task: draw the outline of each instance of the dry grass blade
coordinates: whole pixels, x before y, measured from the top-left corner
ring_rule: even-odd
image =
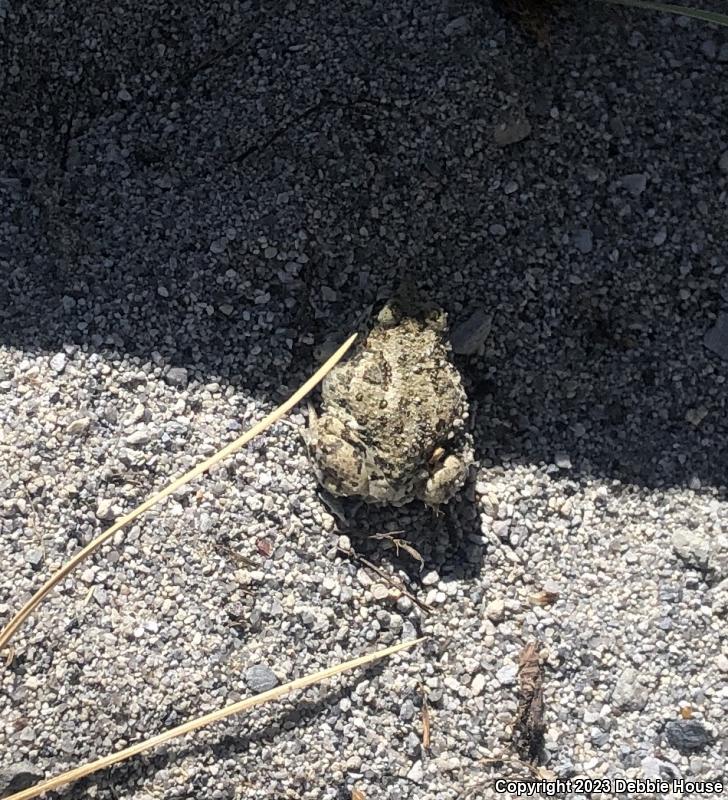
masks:
[[[728,26],[728,15],[684,6],[658,2],[652,2],[649,0],[599,0],[602,2],[640,9],[651,10],[679,15],[723,26]]]
[[[361,667],[409,648],[423,641],[424,637],[419,639],[400,643],[370,654],[365,655],[306,676],[190,721],[144,741],[61,774],[10,796],[5,800],[29,800],[62,785],[74,782],[92,773],[128,759],[145,751],[191,732],[252,708],[277,699],[291,692],[305,688],[328,679],[346,671]]]
[[[241,436],[149,498],[131,512],[123,516],[86,546],[47,580],[43,585],[23,606],[0,633],[0,648],[6,645],[26,619],[42,601],[46,595],[78,565],[108,539],[143,513],[215,465],[241,448],[288,412],[315,387],[345,354],[356,338],[354,334],[286,401]]]
[[[421,698],[422,743],[422,745],[425,750],[429,750],[431,742],[431,722],[428,699],[427,693],[424,686],[420,684]]]

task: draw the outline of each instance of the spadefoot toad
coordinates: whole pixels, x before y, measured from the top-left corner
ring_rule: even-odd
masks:
[[[472,438],[466,430],[468,404],[459,373],[450,360],[446,313],[436,306],[395,299],[382,309],[373,328],[348,361],[336,366],[324,380],[322,388],[323,412],[318,419],[312,411],[305,437],[316,475],[323,486],[337,496],[359,496],[369,503],[402,505],[417,499],[434,508],[447,501],[462,487],[473,459]]]

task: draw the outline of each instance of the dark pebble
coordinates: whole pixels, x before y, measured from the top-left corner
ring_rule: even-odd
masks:
[[[674,720],[667,723],[665,727],[665,736],[669,745],[677,750],[682,754],[698,752],[703,749],[710,743],[711,739],[710,734],[698,720]]]
[[[264,665],[253,665],[246,670],[245,675],[245,679],[246,683],[252,692],[257,693],[265,692],[274,688],[278,685],[278,679],[274,672],[268,667]]]

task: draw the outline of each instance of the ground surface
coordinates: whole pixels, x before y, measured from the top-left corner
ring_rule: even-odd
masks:
[[[47,776],[245,696],[274,676],[279,682],[422,632],[433,636],[429,644],[373,669],[306,692],[303,705],[273,705],[105,772],[59,794],[65,798],[349,798],[354,785],[369,798],[426,800],[492,796],[487,776],[519,774],[519,767],[488,762],[514,753],[506,738],[516,707],[515,662],[524,644],[537,639],[545,654],[546,766],[557,775],[726,778],[728,550],[726,363],[702,344],[723,304],[728,180],[728,36],[703,24],[587,3],[555,22],[548,49],[540,48],[485,2],[206,3],[203,13],[182,2],[58,4],[0,0],[0,548],[0,620],[6,620],[47,574],[113,519],[254,422],[286,396],[369,307],[376,307],[409,269],[458,326],[479,308],[494,317],[483,351],[457,358],[470,395],[479,466],[467,490],[437,518],[423,507],[371,510],[344,505],[348,527],[322,503],[297,432],[304,415],[297,411],[225,465],[140,521],[67,579],[16,638],[13,662],[0,677],[0,768],[24,762]],[[427,614],[335,549],[339,535],[433,609]],[[399,529],[424,558],[425,568],[368,535]],[[420,684],[428,694],[433,726],[429,753],[421,748]],[[544,587],[559,594],[550,606],[532,603]]]

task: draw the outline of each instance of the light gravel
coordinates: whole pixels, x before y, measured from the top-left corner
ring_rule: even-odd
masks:
[[[0,788],[57,773],[258,691],[423,632],[433,638],[408,654],[173,743],[63,791],[60,797],[138,800],[165,798],[348,800],[354,786],[371,799],[453,800],[469,790],[492,797],[491,776],[515,774],[508,736],[516,708],[517,654],[534,639],[545,656],[546,768],[555,776],[727,778],[728,656],[727,339],[728,47],[727,32],[696,22],[585,3],[556,20],[547,48],[537,46],[486,2],[239,3],[127,2],[64,5],[0,0],[0,622],[7,619],[46,576],[113,520],[264,416],[310,374],[322,354],[391,293],[406,270],[448,311],[469,396],[479,464],[466,490],[437,516],[421,506],[373,509],[321,499],[300,438],[305,409],[298,409],[241,452],[123,531],[61,585],[14,641],[13,660],[0,676]],[[374,534],[395,531],[418,549],[421,564]],[[344,552],[350,547],[408,590],[406,594]],[[431,709],[431,747],[422,747],[422,694]]]

